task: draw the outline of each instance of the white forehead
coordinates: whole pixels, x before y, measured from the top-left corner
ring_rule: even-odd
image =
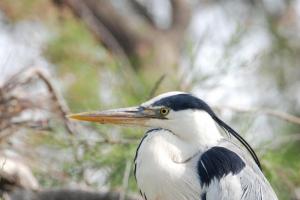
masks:
[[[142,103],[141,106],[145,106],[146,107],[152,105],[154,102],[159,101],[159,100],[167,97],[176,95],[181,94],[186,94],[188,93],[177,91],[172,91],[170,92],[164,93],[157,96],[151,99],[146,102]]]

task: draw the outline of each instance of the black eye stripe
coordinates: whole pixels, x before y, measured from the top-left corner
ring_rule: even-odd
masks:
[[[152,106],[163,106],[171,109],[175,111],[185,110],[190,109],[194,109],[203,110],[207,112],[212,115],[213,115],[213,111],[210,108],[205,102],[200,99],[189,94],[180,94],[176,95],[163,98],[153,103]]]

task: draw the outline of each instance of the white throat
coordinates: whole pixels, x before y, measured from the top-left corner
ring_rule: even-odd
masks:
[[[222,137],[213,119],[206,113],[201,111],[189,112],[179,111],[177,116],[173,116],[173,120],[169,118],[167,123],[165,120],[164,129],[157,129],[149,132],[141,144],[138,150],[135,162],[136,168],[136,174],[137,182],[142,194],[145,195],[148,200],[165,199],[181,200],[184,199],[195,199],[199,198],[201,191],[200,184],[193,184],[198,182],[199,179],[194,170],[198,162],[200,155],[209,148],[216,145]],[[154,122],[158,125],[159,120]],[[178,116],[183,116],[182,119]]]
[[[218,128],[216,123],[208,113],[204,111],[199,111],[197,110],[192,113],[192,115],[190,118],[186,117],[186,119],[181,123],[186,123],[186,125],[184,126],[179,126],[178,135],[180,130],[181,133],[183,133],[182,137],[187,140],[190,144],[194,144],[199,146],[200,147],[210,147],[216,145],[219,141],[219,140],[223,138]],[[181,111],[184,112],[186,111]]]
[[[223,137],[220,132],[215,121],[212,118],[207,112],[198,110],[184,110],[170,113],[170,115],[167,120],[155,120],[149,123],[155,126],[169,130],[174,134],[174,137],[176,137],[184,143],[195,147],[196,149],[203,150],[216,145]]]
[[[150,131],[142,142],[138,150],[135,162],[137,183],[144,198],[148,200],[169,199],[175,200],[190,199],[197,199],[200,195],[201,189],[199,184],[193,184],[198,182],[199,178],[194,175],[194,168],[190,166],[196,165],[196,161],[199,154],[190,146],[187,143],[180,140],[170,132],[163,129],[155,131]]]

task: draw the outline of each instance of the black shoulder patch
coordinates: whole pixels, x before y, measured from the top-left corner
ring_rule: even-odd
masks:
[[[206,200],[206,192],[205,192],[201,194],[201,200]]]
[[[211,108],[202,100],[190,94],[184,94],[179,94],[163,98],[153,103],[153,106],[165,106],[172,109],[172,110],[176,111],[188,109],[196,109],[203,110],[209,113],[209,114],[213,114],[213,112]]]
[[[230,173],[235,174],[239,173],[245,166],[244,162],[237,154],[230,150],[226,148],[222,147],[212,147],[212,148],[208,150],[204,153],[201,156],[198,162],[198,167],[197,165],[199,177],[201,182],[201,186],[205,185],[208,186],[215,177],[219,180]]]

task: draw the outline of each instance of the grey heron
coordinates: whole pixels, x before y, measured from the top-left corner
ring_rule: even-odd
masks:
[[[188,93],[180,92],[169,92],[160,95],[136,107],[124,108],[105,111],[101,111],[73,114],[68,117],[79,120],[96,122],[106,124],[134,125],[148,127],[149,129],[144,136],[137,149],[134,161],[135,165],[135,176],[141,194],[145,200],[255,200],[259,199],[264,200],[276,200],[277,196],[267,180],[261,170],[259,161],[254,151],[248,143],[235,131],[218,117],[208,105],[202,100]],[[235,137],[236,141],[222,133],[221,128],[229,134]],[[236,140],[241,141],[238,145]]]

